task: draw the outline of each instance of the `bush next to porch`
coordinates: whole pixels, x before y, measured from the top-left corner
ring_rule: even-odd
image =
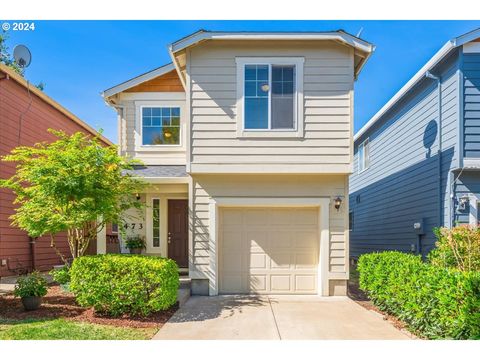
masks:
[[[141,315],[145,316],[153,312],[167,309],[176,303],[179,284],[178,267],[173,260],[163,258],[131,255],[109,254],[105,255],[84,256],[74,260],[70,272],[71,279],[70,288],[74,293],[79,304],[83,306],[93,306],[96,311],[110,315],[117,316],[123,314]]]
[[[464,272],[454,269],[445,268],[426,263],[418,256],[396,252],[363,254],[359,259],[358,268],[360,275],[360,286],[362,290],[366,291],[371,300],[381,309],[396,316],[407,324],[411,330],[428,338],[443,338],[466,339],[480,338],[480,272]]]

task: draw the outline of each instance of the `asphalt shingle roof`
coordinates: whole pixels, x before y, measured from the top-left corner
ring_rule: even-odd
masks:
[[[133,167],[135,169],[125,171],[126,174],[131,174],[137,177],[187,177],[186,169],[186,165],[138,165]]]

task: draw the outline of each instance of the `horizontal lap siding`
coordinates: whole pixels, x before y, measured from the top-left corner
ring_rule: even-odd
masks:
[[[328,197],[332,199],[338,196],[347,196],[345,189],[348,180],[345,175],[331,176],[326,175],[320,176],[285,175],[272,177],[267,175],[239,175],[235,176],[219,175],[197,175],[193,177],[192,190],[193,200],[192,237],[193,241],[192,258],[192,270],[208,273],[209,259],[209,243],[210,239],[209,228],[210,221],[209,216],[209,208],[210,198],[223,197],[308,197]],[[342,206],[339,211],[333,208],[333,200],[329,210],[330,220],[330,272],[342,273],[346,271],[346,266],[348,246],[348,240],[346,232],[346,207]]]
[[[467,53],[463,55],[463,60],[464,104],[464,157],[480,158],[480,53]]]
[[[246,164],[258,163],[267,164],[350,164],[351,91],[353,87],[353,56],[348,47],[332,43],[290,42],[260,42],[240,42],[231,43],[219,42],[212,42],[192,48],[189,57],[189,70],[191,90],[191,162],[197,164]],[[261,56],[298,56],[305,57],[304,72],[304,122],[305,134],[304,139],[259,138],[255,139],[237,139],[237,131],[236,104],[236,57]]]
[[[44,141],[55,141],[55,137],[46,130],[50,128],[71,133],[79,131],[86,132],[84,128],[51,106],[45,103],[35,95],[29,96],[27,90],[12,79],[8,80],[4,79],[0,81],[0,156],[4,156],[17,146],[22,145],[30,146],[36,143]],[[15,205],[13,205],[14,195],[10,190],[0,189],[0,259],[8,260],[8,266],[0,266],[0,276],[13,275],[18,267],[20,269],[31,268],[30,246],[27,234],[11,224],[10,216],[14,214]],[[46,270],[62,262],[51,247],[49,236],[38,239],[35,246],[36,264],[38,269]],[[15,171],[15,165],[11,163],[0,163],[0,178],[7,178],[13,175]],[[64,235],[59,233],[57,243],[63,253],[68,254],[68,246]],[[20,131],[20,119],[22,119]]]
[[[364,253],[382,250],[411,251],[411,246],[416,245],[417,237],[413,230],[413,223],[424,218],[426,235],[422,236],[422,252],[426,253],[433,248],[435,239],[431,228],[439,225],[440,214],[446,219],[448,208],[447,183],[449,170],[455,167],[458,158],[455,153],[455,148],[458,137],[458,64],[455,55],[444,63],[435,73],[441,73],[442,135],[442,143],[441,204],[439,209],[439,185],[438,168],[439,164],[438,145],[438,94],[436,81],[425,80],[398,103],[387,113],[355,144],[354,172],[350,177],[350,210],[354,212],[354,226],[350,234],[350,255],[355,257]],[[358,146],[367,136],[370,141],[370,167],[358,175]],[[428,132],[426,128],[433,125]]]

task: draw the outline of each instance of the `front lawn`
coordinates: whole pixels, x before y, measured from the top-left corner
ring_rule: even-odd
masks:
[[[20,340],[25,339],[38,340],[42,339],[87,340],[140,340],[151,339],[176,310],[175,306],[167,310],[156,312],[144,317],[125,315],[115,317],[96,313],[93,308],[79,306],[73,294],[62,291],[59,286],[50,286],[40,308],[33,311],[24,311],[20,299],[10,295],[0,295],[0,340]]]
[[[32,319],[28,320],[0,320],[0,340],[146,340],[151,338],[156,332],[155,328],[125,328],[74,321],[63,319]]]

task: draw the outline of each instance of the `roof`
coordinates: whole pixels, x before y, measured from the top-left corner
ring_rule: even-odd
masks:
[[[186,169],[186,165],[137,165],[131,170],[126,170],[124,174],[130,174],[136,177],[151,178],[165,178],[163,177],[172,178],[176,178],[187,177]]]
[[[480,37],[480,28],[479,28],[465,34],[447,41],[441,49],[416,73],[392,98],[354,135],[354,141],[355,141],[368,131],[372,126],[417,84],[424,78],[427,72],[431,70],[448,55],[449,55],[452,50]]]
[[[200,30],[173,43],[169,47],[171,55],[187,48],[200,42],[208,40],[298,40],[330,40],[337,41],[350,46],[361,52],[366,54],[363,60],[359,62],[355,68],[355,75],[356,77],[368,58],[374,50],[375,46],[364,40],[350,34],[342,30],[321,32],[228,32]]]
[[[110,88],[105,90],[101,94],[103,98],[107,98],[126,90],[140,84],[153,79],[157,77],[165,74],[176,69],[173,63],[169,63],[162,66],[133,78]]]
[[[12,79],[22,86],[27,89],[32,93],[39,97],[41,100],[50,105],[63,114],[82,127],[89,132],[94,135],[98,135],[100,139],[109,145],[113,145],[112,142],[86,123],[75,115],[47,95],[41,90],[34,86],[30,83],[24,78],[13,70],[4,64],[0,63],[0,71],[6,74],[8,78]]]

